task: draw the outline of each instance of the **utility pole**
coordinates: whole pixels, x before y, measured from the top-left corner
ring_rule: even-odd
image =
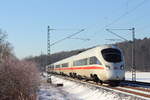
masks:
[[[51,44],[50,46],[51,42],[51,39],[50,36],[51,38],[50,34],[51,36],[50,32],[51,30],[55,30],[56,29],[51,29],[49,25],[47,28],[47,65],[51,63],[51,57],[50,59],[51,51]],[[48,60],[48,58],[49,58],[49,59]],[[49,63],[48,64],[48,62],[49,62]]]
[[[50,47],[50,26],[48,26],[47,29],[47,56],[46,63],[48,66],[49,62],[48,64],[49,60],[48,58],[50,57],[50,50],[51,52]]]
[[[131,69],[132,73],[132,81],[136,81],[136,71],[135,58],[135,28],[130,28],[132,29],[107,29],[105,30],[120,38],[126,41],[128,40],[123,37],[119,35],[114,32],[110,31],[113,30],[128,30],[132,31],[132,65]]]
[[[133,39],[132,48],[132,81],[136,81],[136,72],[135,59],[135,28],[133,28],[131,29],[132,33],[132,41]]]
[[[47,31],[47,56],[50,56],[50,50],[51,52],[50,45],[50,26],[48,26]]]

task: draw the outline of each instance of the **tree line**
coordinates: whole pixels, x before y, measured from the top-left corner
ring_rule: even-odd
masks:
[[[139,71],[150,71],[150,38],[146,38],[142,39],[136,39],[135,42],[135,62],[136,70]],[[132,61],[132,41],[128,41],[124,42],[118,43],[116,45],[121,48],[124,54],[125,60],[126,63],[125,68],[127,71],[131,71]]]

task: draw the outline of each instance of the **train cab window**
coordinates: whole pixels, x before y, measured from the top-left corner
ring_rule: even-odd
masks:
[[[105,49],[101,51],[103,57],[106,61],[111,62],[118,63],[116,62],[121,62],[122,60],[121,56],[121,52],[117,49],[111,48],[107,48],[109,49]]]
[[[68,63],[64,63],[63,65],[62,63],[62,67],[68,67]]]
[[[59,68],[60,68],[60,65],[57,65],[54,67]]]
[[[90,57],[89,63],[90,65],[94,64],[98,64],[101,65],[101,63],[97,58],[93,56],[94,57]]]

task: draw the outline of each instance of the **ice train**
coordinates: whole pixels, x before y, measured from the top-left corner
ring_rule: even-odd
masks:
[[[78,54],[67,58],[59,61],[47,66],[46,67],[47,72],[59,74],[81,79],[83,78],[88,79],[90,79],[94,81],[103,83],[104,82],[116,82],[116,83],[124,80],[125,78],[125,72],[124,68],[125,64],[124,57],[122,51],[117,46],[109,45],[105,45],[101,46],[98,46],[87,50]]]

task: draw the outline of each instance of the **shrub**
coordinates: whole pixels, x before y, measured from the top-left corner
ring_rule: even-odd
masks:
[[[34,62],[21,61],[12,59],[6,59],[8,60],[0,64],[0,100],[36,100],[36,92],[38,88],[39,84],[39,73]]]

